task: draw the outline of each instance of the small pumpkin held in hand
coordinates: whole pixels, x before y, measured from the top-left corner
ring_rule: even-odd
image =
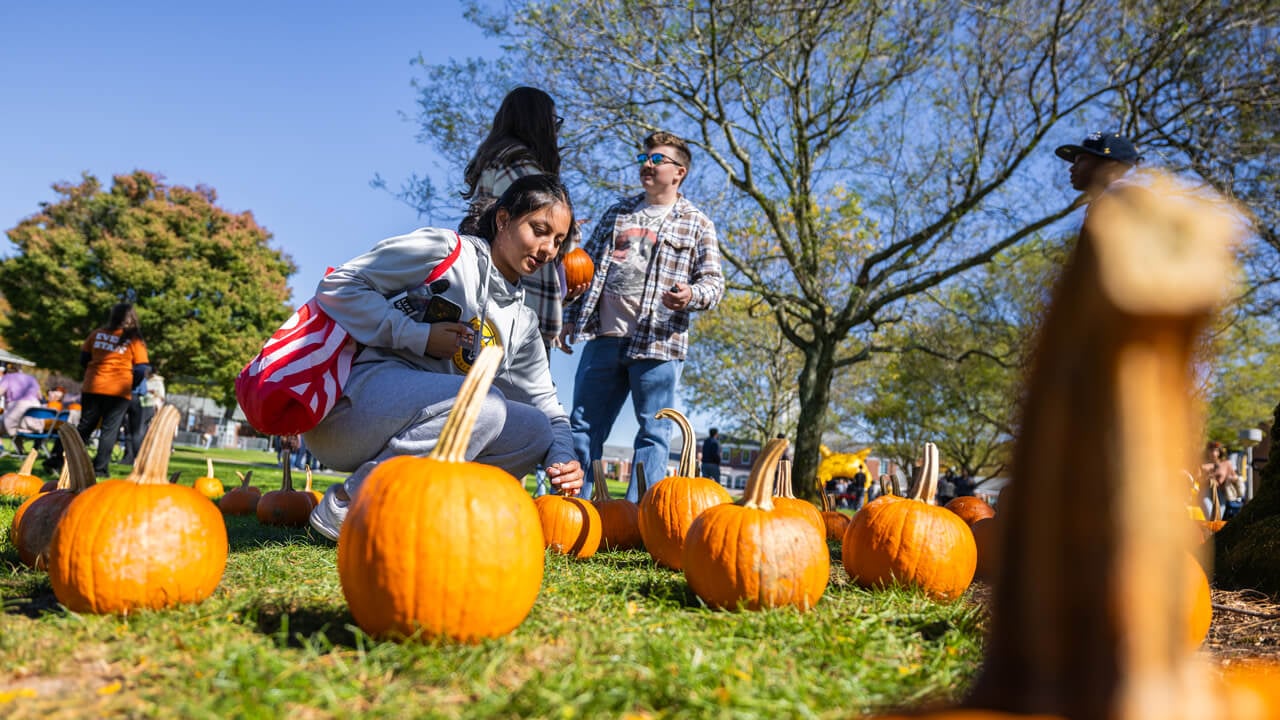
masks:
[[[167,483],[167,466],[180,415],[175,406],[165,405],[155,416],[128,479],[102,481],[78,494],[67,508],[57,527],[49,549],[49,578],[58,601],[74,612],[124,613],[143,608],[157,609],[205,600],[218,585],[227,561],[228,543],[225,522],[215,506],[191,487]]]
[[[565,273],[565,280],[566,290],[582,285],[590,284],[594,275],[594,264],[588,253],[580,247],[572,250],[563,257],[562,262]]]

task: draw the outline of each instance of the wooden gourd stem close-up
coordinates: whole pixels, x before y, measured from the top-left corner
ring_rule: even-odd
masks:
[[[756,462],[752,467],[748,478],[741,505],[747,508],[754,508],[767,511],[774,509],[773,494],[773,487],[777,478],[779,461],[787,450],[788,444],[785,439],[774,438],[767,442]]]
[[[665,408],[658,411],[655,415],[655,419],[669,419],[675,422],[681,431],[683,440],[679,464],[676,475],[682,477],[698,477],[698,470],[696,460],[696,435],[688,419],[682,414],[670,408]]]
[[[918,466],[908,497],[929,504],[933,504],[936,496],[939,479],[939,453],[935,443],[925,443],[922,465]]]
[[[1014,712],[1052,714],[1075,720],[1107,718],[1111,720],[1223,718],[1208,688],[1210,673],[1196,662],[1185,643],[1189,595],[1184,582],[1189,541],[1179,481],[1184,468],[1196,466],[1201,428],[1194,392],[1193,359],[1198,338],[1225,297],[1235,268],[1231,256],[1236,223],[1226,213],[1173,188],[1173,180],[1155,178],[1150,186],[1105,192],[1090,207],[1080,239],[1056,287],[1037,342],[1012,463],[1011,508],[1001,508],[1001,562],[984,667],[965,706]],[[1078,469],[1081,447],[1095,453],[1089,473]]]
[[[133,468],[127,479],[138,484],[168,485],[168,467],[171,445],[180,420],[180,414],[176,407],[165,405],[155,415],[138,451]]]

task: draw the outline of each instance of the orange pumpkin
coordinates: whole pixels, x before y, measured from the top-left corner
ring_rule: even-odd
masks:
[[[841,542],[850,521],[849,516],[836,510],[832,509],[829,496],[824,487],[820,482],[819,487],[819,493],[822,504],[821,516],[823,520],[825,533],[828,542]]]
[[[696,517],[710,507],[732,502],[732,498],[726,489],[712,480],[696,476],[696,438],[689,421],[678,411],[667,408],[655,414],[655,418],[675,420],[682,433],[683,446],[677,475],[665,478],[648,489],[639,504],[639,527],[646,549],[658,564],[676,570],[682,569],[681,555],[685,536]]]
[[[949,501],[944,507],[957,515],[971,526],[979,520],[994,517],[996,511],[984,500],[974,496],[960,496]]]
[[[689,529],[682,551],[683,571],[691,589],[710,607],[729,610],[742,608],[751,610],[789,606],[808,611],[820,599],[827,586],[830,573],[830,556],[825,540],[825,529],[815,526],[810,513],[794,504],[775,505],[771,490],[779,461],[787,446],[786,439],[772,439],[764,448],[753,467],[741,503],[716,505],[699,514]]]
[[[243,474],[236,472],[242,484],[225,493],[218,502],[219,508],[223,513],[230,515],[255,515],[262,494],[259,488],[250,485],[252,470]]]
[[[826,523],[817,507],[806,500],[796,498],[793,491],[791,468],[791,462],[783,457],[778,462],[776,468],[776,479],[772,502],[775,507],[787,508],[804,517],[825,537],[826,533]]]
[[[562,262],[565,273],[565,280],[566,290],[591,283],[594,275],[594,264],[589,254],[579,247],[572,250],[563,257]]]
[[[207,469],[206,475],[198,478],[194,481],[193,486],[199,493],[208,498],[215,501],[224,496],[225,492],[224,486],[221,482],[214,474],[212,459],[206,456]]]
[[[612,499],[604,477],[602,462],[596,459],[593,463],[593,476],[595,480],[593,486],[592,501],[601,519],[601,546],[607,549],[639,549],[643,547],[643,539],[640,534],[639,525],[639,508],[637,504],[625,499]],[[646,489],[642,462],[638,463],[636,469],[637,494],[642,497]]]
[[[852,519],[842,541],[842,562],[849,576],[862,587],[877,587],[897,582],[918,587],[931,597],[941,600],[953,600],[968,588],[974,576],[977,552],[972,532],[960,517],[948,510],[933,504],[938,475],[938,453],[935,444],[926,443],[925,458],[908,499],[889,496],[880,497],[862,508]]]
[[[33,467],[38,454],[34,449],[28,453],[18,471],[0,475],[0,499],[19,499],[24,500],[40,492],[44,485],[44,481],[32,474]]]
[[[999,515],[978,520],[971,525],[970,529],[974,537],[977,555],[975,571],[975,578],[987,581],[994,581],[999,567],[1000,552],[999,537]]]
[[[262,495],[257,503],[255,513],[259,523],[266,525],[292,527],[304,527],[308,525],[311,512],[317,504],[314,495],[306,491],[297,491],[293,489],[290,464],[286,462],[283,466],[282,486],[280,490],[270,491]]]
[[[1206,574],[1192,554],[1186,552],[1185,569],[1185,584],[1183,597],[1188,606],[1186,610],[1186,638],[1188,647],[1194,649],[1199,647],[1207,636],[1212,620],[1213,611],[1210,585]]]
[[[600,546],[602,530],[602,523],[600,515],[593,504],[580,498],[549,494],[533,499],[539,515],[545,546],[556,552],[581,559],[593,556]]]
[[[47,566],[48,550],[58,523],[73,499],[80,492],[93,485],[96,480],[91,461],[76,428],[64,424],[57,429],[64,449],[65,460],[58,488],[52,491],[40,493],[28,499],[15,514],[11,529],[11,537],[16,548],[21,562],[35,569],[42,569]]]
[[[337,564],[343,591],[357,624],[367,633],[380,637],[444,638],[472,643],[507,634],[525,620],[537,597],[543,577],[545,551],[538,511],[520,482],[497,467],[464,461],[467,442],[502,354],[500,345],[484,347],[465,379],[435,448],[427,458],[400,456],[381,463],[368,475],[353,501],[339,535]]]
[[[74,612],[123,613],[142,608],[156,609],[206,599],[218,585],[227,561],[228,543],[225,525],[215,506],[191,487],[166,482],[167,464],[180,413],[173,405],[165,405],[155,416],[127,480],[108,480],[92,486],[75,496],[58,524],[49,551],[49,578],[58,601]]]

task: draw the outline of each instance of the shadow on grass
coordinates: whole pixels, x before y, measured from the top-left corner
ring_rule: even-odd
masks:
[[[659,602],[675,604],[691,608],[699,608],[704,606],[701,601],[689,586],[681,573],[671,571],[659,576],[642,580],[634,590],[640,596]]]
[[[234,552],[258,549],[265,545],[311,545],[321,547],[336,548],[336,544],[320,535],[308,526],[300,528],[283,527],[262,525],[254,516],[224,516],[227,528],[230,551]]]
[[[269,603],[250,608],[256,615],[256,628],[259,632],[273,637],[276,643],[284,647],[298,648],[315,647],[319,639],[322,650],[331,647],[357,648],[359,643],[352,629],[356,624],[347,607],[322,604]]]
[[[63,615],[67,613],[59,603],[47,578],[40,582],[24,583],[25,587],[19,588],[16,594],[10,594],[11,588],[6,587],[2,603],[4,615],[20,615],[30,619],[37,619],[46,615]]]

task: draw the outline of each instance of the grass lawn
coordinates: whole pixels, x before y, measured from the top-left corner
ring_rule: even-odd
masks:
[[[228,518],[231,551],[225,576],[215,594],[203,604],[121,617],[68,614],[57,605],[45,574],[22,567],[6,536],[16,503],[0,505],[0,716],[20,718],[125,716],[198,718],[435,717],[759,717],[839,717],[959,695],[977,670],[984,613],[970,603],[936,604],[911,591],[865,591],[851,585],[833,553],[832,585],[813,612],[718,613],[703,608],[680,574],[657,567],[644,552],[603,552],[580,562],[549,554],[544,585],[531,615],[512,635],[475,646],[383,643],[370,639],[355,628],[339,587],[335,546],[305,530],[268,529],[251,518]],[[266,490],[279,487],[271,453],[214,450],[215,474],[230,487],[236,470],[254,469],[254,484]],[[170,464],[186,485],[205,472],[203,451],[178,448]],[[17,469],[16,458],[0,458],[0,473]],[[330,474],[317,479],[319,488],[339,479]]]

